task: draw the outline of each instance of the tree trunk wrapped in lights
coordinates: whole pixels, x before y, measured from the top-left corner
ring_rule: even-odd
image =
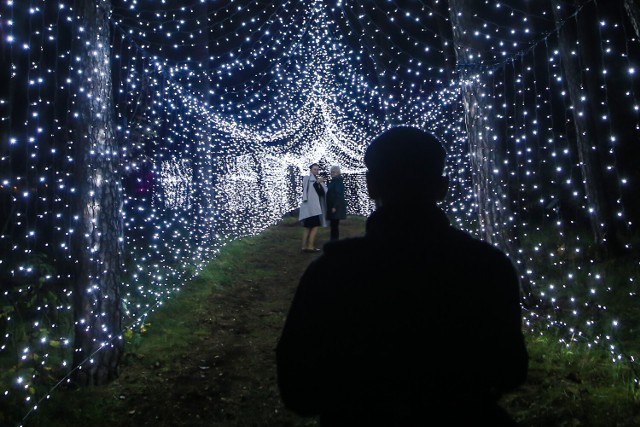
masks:
[[[625,9],[634,28],[636,36],[640,38],[640,0],[624,0],[624,5]]]
[[[609,160],[609,142],[611,137],[601,117],[604,113],[598,107],[606,104],[602,92],[603,85],[597,72],[600,59],[602,55],[598,33],[592,29],[599,27],[597,14],[587,6],[578,10],[577,2],[569,13],[579,10],[579,16],[566,14],[561,6],[567,3],[552,0],[554,15],[559,32],[559,49],[568,92],[572,105],[572,117],[575,130],[575,142],[586,196],[587,210],[593,234],[598,247],[609,255],[614,256],[621,254],[623,250],[619,237],[623,232],[615,218],[616,191],[611,191],[617,187],[613,175],[606,172],[606,164]]]
[[[470,6],[463,0],[449,0],[450,14],[453,30],[453,35],[461,85],[472,170],[472,177],[478,208],[479,230],[483,238],[490,243],[498,245],[511,255],[511,236],[509,224],[510,211],[499,175],[493,171],[500,169],[500,155],[491,134],[494,128],[490,97],[486,96],[484,83],[479,72],[466,65],[470,54],[477,58],[477,53],[482,51],[483,46],[476,46],[477,42],[464,30],[474,26],[467,20],[471,15]]]
[[[501,168],[503,158],[500,150],[496,147],[494,110],[479,68],[470,66],[467,59],[472,55],[478,65],[481,59],[477,54],[485,48],[465,30],[475,27],[469,19],[472,15],[472,6],[464,0],[449,0],[449,14],[451,21],[454,47],[460,82],[462,100],[464,107],[473,186],[477,202],[479,233],[484,240],[501,248],[511,257],[515,257],[516,253],[512,243],[513,241],[512,213],[510,208],[508,195],[503,187]],[[534,303],[535,299],[527,276],[522,276],[520,283],[522,295],[526,304]]]
[[[109,18],[111,11],[111,0],[77,1],[80,26],[74,54],[79,59],[76,63],[80,70],[74,70],[78,78],[79,89],[71,107],[78,115],[73,129],[75,153],[76,211],[78,216],[75,230],[72,235],[72,254],[75,261],[74,292],[75,341],[74,346],[74,379],[77,385],[97,385],[104,384],[116,378],[124,344],[121,335],[121,301],[120,290],[123,267],[123,247],[122,192],[119,168],[119,149],[115,131],[110,58],[110,37]]]

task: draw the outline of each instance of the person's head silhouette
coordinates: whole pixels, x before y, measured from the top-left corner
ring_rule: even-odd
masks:
[[[448,178],[444,175],[446,152],[439,140],[431,134],[417,128],[401,126],[388,129],[373,139],[366,151],[364,161],[367,168],[367,186],[370,197],[383,205],[388,204],[417,204],[434,203],[444,200],[448,185]]]

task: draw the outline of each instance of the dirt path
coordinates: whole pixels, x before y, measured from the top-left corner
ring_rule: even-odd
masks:
[[[210,297],[207,310],[200,314],[200,321],[208,324],[208,333],[196,338],[192,351],[168,369],[154,375],[154,367],[142,365],[134,369],[148,369],[147,375],[136,371],[136,377],[148,378],[147,384],[127,385],[126,373],[121,380],[130,426],[214,426],[218,427],[245,426],[317,426],[317,420],[299,418],[282,407],[277,389],[275,365],[275,347],[288,309],[300,276],[315,254],[300,253],[301,229],[297,222],[279,229],[277,244],[261,238],[243,255],[244,265],[233,267],[234,279],[232,285]],[[342,227],[343,237],[362,234],[364,225],[362,221],[347,219]],[[317,243],[320,247],[326,240],[328,230],[320,230]]]

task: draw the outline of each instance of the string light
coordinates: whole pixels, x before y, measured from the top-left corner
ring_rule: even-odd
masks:
[[[615,361],[635,362],[636,356],[624,351],[616,340],[632,326],[604,301],[620,287],[628,291],[629,304],[636,302],[638,264],[621,283],[612,283],[593,253],[596,245],[584,226],[602,210],[582,183],[589,160],[575,147],[576,119],[595,120],[608,132],[607,142],[592,145],[605,165],[617,223],[622,230],[635,226],[629,207],[638,176],[623,153],[639,132],[637,88],[638,41],[624,17],[588,0],[573,10],[565,3],[555,11],[541,2],[487,0],[467,10],[451,11],[443,0],[364,2],[356,0],[208,1],[113,0],[109,46],[120,153],[92,153],[120,158],[125,197],[122,215],[124,223],[125,281],[121,290],[125,326],[129,331],[143,325],[147,316],[194,278],[231,240],[264,231],[298,206],[301,178],[309,164],[340,165],[346,180],[349,213],[367,215],[374,208],[365,191],[362,159],[368,140],[390,125],[408,124],[431,130],[446,143],[451,187],[444,206],[455,225],[506,249],[521,272],[525,292],[536,301],[525,305],[525,324],[534,335],[553,330],[562,345],[604,346]],[[74,264],[70,249],[81,215],[72,208],[80,184],[74,180],[75,157],[73,123],[82,118],[77,99],[96,96],[86,89],[94,71],[84,69],[75,44],[96,44],[71,2],[31,0],[29,7],[6,0],[0,7],[0,33],[7,85],[0,91],[0,195],[4,207],[0,235],[0,268],[10,284],[3,291],[4,308],[20,304],[32,326],[23,338],[13,334],[13,308],[1,312],[0,356],[18,365],[10,382],[0,384],[3,398],[21,402],[32,411],[46,395],[34,395],[34,386],[47,371],[62,375],[57,384],[68,381],[72,340],[72,274],[61,265]],[[579,99],[572,94],[560,37],[562,29],[575,22],[592,22],[601,44],[599,61],[581,69],[581,75],[597,75],[595,89],[582,85]],[[472,89],[477,94],[481,137],[491,142],[490,153],[468,145],[464,92]],[[469,24],[459,32],[471,44],[455,62],[452,13]],[[112,331],[101,321],[104,336],[121,340],[125,331]],[[585,46],[575,39],[568,56],[579,57]],[[96,281],[85,290],[102,298]],[[75,319],[89,328],[93,322]]]

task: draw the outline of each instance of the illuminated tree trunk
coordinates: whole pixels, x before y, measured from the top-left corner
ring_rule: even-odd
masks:
[[[110,63],[110,40],[109,17],[111,10],[110,0],[79,1],[77,11],[83,31],[79,34],[74,54],[81,59],[77,63],[82,74],[73,73],[79,77],[78,85],[84,89],[78,91],[72,109],[79,114],[73,129],[75,153],[75,175],[78,218],[71,242],[72,253],[75,260],[74,301],[75,330],[74,379],[78,385],[97,385],[104,384],[117,377],[124,344],[121,338],[121,304],[120,289],[123,266],[122,261],[123,223],[121,214],[122,206],[122,191],[119,170],[119,149],[115,132]]]
[[[634,28],[637,37],[640,37],[640,5],[638,0],[624,0],[624,5],[625,9]]]
[[[472,177],[478,208],[479,229],[483,238],[490,243],[499,245],[504,251],[512,253],[510,241],[511,236],[508,219],[509,213],[506,197],[501,185],[500,178],[493,170],[500,170],[500,152],[496,149],[492,134],[495,128],[490,101],[491,97],[484,93],[486,89],[481,74],[464,65],[471,54],[474,58],[481,48],[464,30],[472,27],[468,19],[471,15],[470,5],[465,0],[449,0],[449,8],[453,31],[453,36],[462,94],[472,170]]]
[[[616,185],[613,176],[609,177],[605,171],[608,156],[610,136],[600,118],[604,112],[598,111],[599,105],[605,105],[601,91],[602,84],[597,74],[600,51],[600,41],[596,29],[599,25],[596,13],[588,6],[582,9],[577,18],[565,16],[559,0],[551,0],[557,26],[561,28],[559,32],[560,53],[567,87],[572,106],[573,121],[575,129],[575,141],[586,197],[587,207],[592,233],[600,249],[613,256],[620,254],[623,250],[619,238],[619,232],[614,216],[615,192]],[[575,7],[579,6],[573,2]]]

